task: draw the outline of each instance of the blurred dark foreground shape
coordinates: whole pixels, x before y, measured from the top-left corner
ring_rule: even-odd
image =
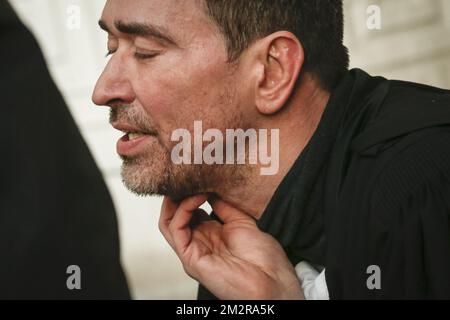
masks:
[[[50,77],[39,47],[31,34],[21,23],[6,0],[0,0],[0,90],[2,99],[0,177],[0,299],[129,299],[129,292],[121,265],[117,224],[114,207],[101,175],[80,134],[61,96]],[[67,273],[67,268],[73,265],[80,267],[80,290],[67,288],[67,280],[74,272]],[[75,278],[70,278],[68,284],[76,284]]]

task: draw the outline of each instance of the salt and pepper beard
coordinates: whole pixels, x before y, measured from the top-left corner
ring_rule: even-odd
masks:
[[[132,106],[123,106],[111,108],[110,122],[122,121],[138,127],[141,131],[155,133],[155,139],[147,146],[141,155],[133,157],[121,156],[123,162],[121,173],[124,184],[131,192],[141,196],[158,195],[169,196],[172,200],[179,201],[187,197],[200,194],[220,194],[231,188],[244,185],[252,170],[249,165],[209,165],[205,164],[175,165],[171,159],[171,151],[164,143],[152,125],[150,120],[142,109]],[[241,117],[234,117],[230,122],[228,128],[239,128],[242,121]]]

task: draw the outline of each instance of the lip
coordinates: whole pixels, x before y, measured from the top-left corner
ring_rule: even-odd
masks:
[[[113,123],[112,126],[116,129],[125,133],[126,133],[117,143],[117,153],[122,156],[132,156],[138,153],[139,151],[147,141],[147,140],[152,139],[156,136],[156,133],[150,132],[152,133],[143,132],[143,130],[126,123]],[[129,140],[128,133],[131,132],[140,133],[144,135],[133,140]]]
[[[126,133],[122,138],[118,140],[117,145],[117,152],[119,155],[126,156],[132,156],[138,153],[139,151],[148,140],[154,138],[154,136],[150,135],[147,134],[135,139],[131,140],[128,139],[128,135]]]

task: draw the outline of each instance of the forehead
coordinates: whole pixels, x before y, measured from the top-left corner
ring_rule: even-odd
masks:
[[[108,0],[103,11],[101,19],[109,25],[113,26],[114,22],[119,20],[126,23],[148,23],[163,27],[176,35],[183,36],[183,34],[190,34],[213,30],[212,23],[207,17],[205,13],[202,0],[112,0]]]

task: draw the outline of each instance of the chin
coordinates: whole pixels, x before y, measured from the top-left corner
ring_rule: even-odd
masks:
[[[124,185],[132,192],[140,196],[160,195],[164,195],[164,191],[161,187],[166,179],[165,174],[166,176],[163,166],[157,163],[144,163],[146,162],[138,159],[125,159],[121,170],[121,174]]]
[[[142,163],[142,161],[131,160],[126,159],[122,167],[122,179],[125,186],[133,193],[140,196],[169,196],[174,202],[179,202],[186,198],[200,194],[212,193],[211,188],[207,188],[207,177],[211,177],[210,173],[203,171],[208,168],[196,166],[174,166],[167,165],[167,162],[163,163]]]
[[[220,165],[211,166],[209,165],[175,165],[168,159],[163,156],[159,157],[150,157],[124,158],[122,169],[122,178],[125,185],[130,191],[140,196],[169,196],[173,201],[178,202],[188,197],[203,194],[214,194],[224,188],[233,188],[244,183],[244,168],[237,166],[232,167]],[[233,177],[231,182],[225,177]]]

